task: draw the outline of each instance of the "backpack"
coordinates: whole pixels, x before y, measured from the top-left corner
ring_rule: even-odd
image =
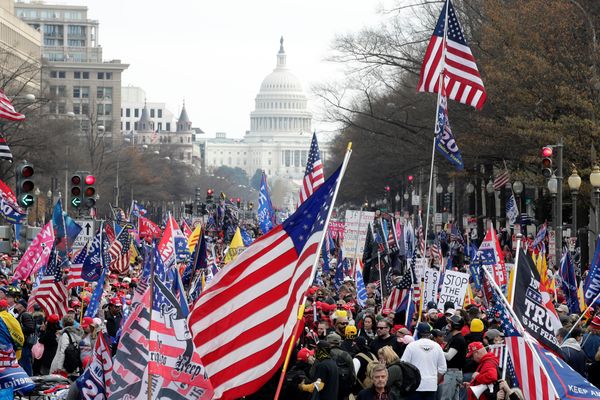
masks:
[[[340,349],[336,352],[333,348],[330,354],[332,359],[335,361],[338,368],[339,383],[338,384],[340,394],[349,393],[351,390],[355,382],[354,366],[350,356],[348,353]],[[350,359],[350,363],[349,365],[347,358],[342,356],[345,352]]]
[[[78,345],[72,340],[71,336],[68,332],[64,332],[68,335],[69,343],[65,350],[64,355],[64,360],[63,367],[66,372],[71,373],[75,372],[81,365],[80,353],[80,349]]]
[[[409,363],[401,361],[398,361],[392,365],[397,365],[401,371],[401,379],[392,383],[391,388],[391,392],[395,393],[398,397],[403,397],[417,390],[421,382],[421,377],[420,372],[417,367]]]
[[[359,353],[355,356],[361,358],[367,362],[365,373],[365,377],[362,381],[357,378],[358,381],[364,390],[373,386],[373,382],[371,378],[371,374],[373,367],[379,363],[378,359],[369,357],[363,353]]]
[[[302,383],[303,380],[308,380],[305,371],[294,366],[285,373],[284,380],[282,387],[282,398],[290,400],[302,399],[306,399],[310,398],[310,394],[306,392],[301,392],[298,388],[298,384]]]

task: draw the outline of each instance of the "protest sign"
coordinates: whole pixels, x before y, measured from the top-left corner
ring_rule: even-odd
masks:
[[[424,301],[425,304],[431,301],[435,302],[437,305],[437,297],[440,275],[440,271],[434,268],[426,267],[423,272]]]
[[[345,216],[344,230],[343,253],[346,258],[353,258],[362,257],[367,231],[369,224],[373,222],[375,216],[375,212],[355,210],[347,210]]]
[[[455,271],[445,271],[444,278],[440,294],[439,304],[443,304],[448,301],[453,302],[456,308],[463,308],[464,299],[466,294],[467,286],[469,283],[469,274]]]

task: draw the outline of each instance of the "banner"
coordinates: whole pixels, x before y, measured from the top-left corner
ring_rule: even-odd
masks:
[[[438,117],[435,132],[436,136],[435,141],[437,150],[451,163],[459,170],[464,170],[464,165],[461,154],[451,129],[448,117],[447,100],[443,84],[442,86],[442,92],[439,97],[438,112]]]
[[[90,365],[76,381],[77,386],[80,391],[80,398],[84,400],[103,400],[107,398],[107,388],[110,384],[110,378],[113,366],[112,359],[110,355],[110,348],[108,345],[103,332],[100,332],[96,339]]]
[[[600,236],[597,241],[596,247],[593,258],[591,262],[590,268],[583,288],[584,292],[585,301],[586,305],[590,306],[595,297],[600,293]]]
[[[483,241],[482,241],[476,256],[481,266],[487,269],[494,278],[494,280],[499,287],[506,293],[506,291],[508,280],[506,269],[500,246],[495,230],[491,227],[487,232]]]
[[[469,274],[455,271],[447,270],[444,274],[439,300],[439,304],[443,304],[446,302],[453,302],[456,308],[463,308],[467,287],[469,284]]]
[[[328,227],[328,231],[332,237],[337,238],[339,238],[342,242],[344,241],[344,237],[345,223],[342,221],[331,219],[330,219]],[[362,220],[361,222],[361,227],[362,225]]]
[[[13,275],[13,280],[25,280],[33,273],[37,272],[41,266],[45,265],[48,261],[54,240],[54,234],[51,221],[49,221],[34,239],[22,257]]]
[[[434,268],[426,267],[423,272],[423,286],[424,290],[423,297],[423,304],[427,304],[428,302],[432,301],[437,304],[438,303],[437,299],[439,282],[440,278],[440,271]]]
[[[343,250],[344,255],[349,258],[356,258],[362,256],[364,249],[364,245],[367,235],[367,230],[370,223],[372,223],[375,217],[375,213],[370,211],[350,210],[346,210],[345,216]]]

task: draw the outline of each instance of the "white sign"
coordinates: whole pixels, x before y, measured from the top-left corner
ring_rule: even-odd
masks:
[[[350,210],[346,210],[345,217],[343,249],[344,257],[353,258],[362,257],[369,224],[372,223],[375,217],[375,213],[370,211]]]
[[[73,244],[73,249],[80,249],[84,247],[87,242],[92,240],[96,232],[95,220],[76,220],[75,222],[83,228],[76,238]]]
[[[464,304],[464,300],[469,282],[469,274],[455,271],[447,270],[444,275],[444,278],[440,294],[439,305],[449,301],[453,302],[456,308],[462,308]]]
[[[439,225],[441,225],[443,221],[443,217],[442,213],[435,213],[434,216],[434,224]]]
[[[417,282],[420,284],[422,280],[423,275],[423,271],[429,264],[429,259],[427,258],[417,258],[415,261],[415,273]]]
[[[412,194],[411,203],[412,206],[418,206],[420,203],[420,196],[416,194]]]
[[[423,297],[424,295],[423,303],[426,304],[431,301],[435,302],[437,305],[437,296],[440,276],[440,272],[436,269],[428,267],[425,267],[423,275],[423,284],[424,290]]]

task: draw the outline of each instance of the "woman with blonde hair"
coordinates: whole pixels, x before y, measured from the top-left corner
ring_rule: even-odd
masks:
[[[388,372],[388,376],[387,387],[390,388],[394,385],[398,386],[402,386],[402,370],[399,365],[400,359],[396,352],[395,352],[391,346],[385,346],[378,350],[378,357],[381,364],[385,364],[387,368]]]

